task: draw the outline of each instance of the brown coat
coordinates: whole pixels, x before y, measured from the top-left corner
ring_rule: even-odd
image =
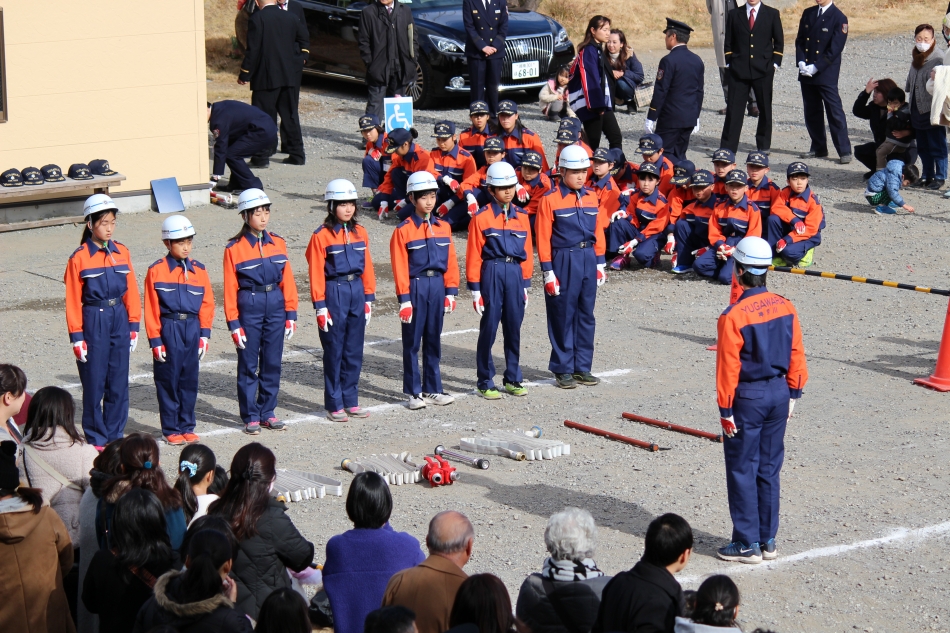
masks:
[[[48,506],[43,506],[38,514],[33,513],[32,508],[15,497],[0,502],[0,608],[0,630],[21,633],[74,633],[75,629],[63,587],[63,575],[71,569],[74,559],[73,547],[64,524],[57,514]]]
[[[449,629],[449,617],[460,585],[468,577],[466,573],[450,560],[438,555],[430,555],[427,559],[415,567],[398,572],[390,579],[384,594],[382,606],[404,606],[415,612],[418,633],[443,633]]]

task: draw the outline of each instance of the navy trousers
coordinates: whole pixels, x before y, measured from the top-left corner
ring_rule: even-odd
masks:
[[[777,377],[767,381],[748,383],[739,383],[733,405],[734,418],[738,431],[733,438],[723,437],[729,508],[734,527],[732,539],[750,545],[755,542],[764,543],[776,536],[779,524],[780,474],[784,459],[784,437],[788,418],[789,390],[785,377]]]
[[[478,390],[495,389],[493,378],[496,371],[492,355],[492,349],[500,322],[504,338],[504,351],[506,366],[503,377],[505,383],[522,382],[523,378],[520,366],[520,333],[525,311],[524,280],[520,262],[506,262],[502,259],[485,261],[482,266],[480,287],[485,306],[481,319],[476,353]]]
[[[786,247],[779,253],[774,250],[778,241],[793,231],[792,226],[784,222],[778,216],[770,215],[767,224],[767,240],[774,252],[791,264],[797,264],[805,255],[811,249],[821,244],[821,236],[820,232],[810,239],[797,242],[788,242]]]
[[[416,395],[422,393],[442,393],[442,387],[440,369],[441,347],[441,335],[443,326],[445,293],[444,280],[442,276],[424,277],[410,279],[410,299],[413,309],[412,323],[402,325],[403,365],[403,392],[408,395]],[[420,374],[418,358],[421,345],[422,353],[422,370]]]
[[[701,248],[709,246],[708,237],[708,225],[696,221],[689,222],[681,218],[674,226],[674,232],[676,245],[677,267],[692,267],[696,259],[692,252]]]
[[[548,370],[557,374],[591,371],[594,346],[595,320],[594,314],[597,286],[597,258],[592,248],[576,248],[554,249],[551,265],[560,285],[560,295],[551,297],[545,293],[548,333],[552,348]]]
[[[811,139],[810,150],[820,156],[828,154],[827,140],[824,123],[825,115],[827,115],[832,142],[839,156],[853,153],[848,135],[847,124],[837,85],[816,85],[801,83],[806,128]]]
[[[504,55],[489,60],[483,57],[467,57],[470,80],[470,101],[484,101],[488,103],[491,117],[497,117],[499,97],[499,88],[504,62]]]
[[[238,349],[237,392],[240,414],[243,422],[264,421],[275,416],[281,373],[281,360],[283,348],[286,314],[283,294],[279,288],[269,292],[254,292],[239,289],[238,296],[239,320],[247,339],[244,350]]]
[[[725,285],[731,285],[732,281],[734,262],[732,256],[723,261],[716,257],[716,250],[710,247],[704,254],[697,258],[693,264],[694,271],[701,276],[714,279]],[[734,246],[743,238],[740,236],[726,238],[726,245]]]
[[[109,442],[123,437],[123,433],[128,419],[129,399],[129,386],[130,330],[127,311],[123,303],[110,307],[83,306],[83,336],[87,346],[87,363],[76,361],[83,390],[82,425],[86,441],[93,446],[104,446]]]
[[[161,319],[161,339],[166,351],[166,362],[153,361],[153,373],[157,394],[163,436],[193,432],[196,426],[195,409],[197,399],[199,366],[198,347],[200,336],[200,325],[197,317],[185,320]]]
[[[382,165],[379,160],[373,158],[367,154],[362,161],[362,167],[363,175],[362,186],[366,188],[377,189],[383,181],[385,174]]]
[[[663,142],[664,153],[675,163],[686,159],[689,142],[693,127],[686,128],[664,128],[656,130],[656,134],[660,136]]]
[[[277,135],[269,135],[262,131],[248,133],[229,146],[226,159],[226,163],[231,172],[229,184],[233,189],[242,190],[253,188],[263,188],[261,180],[253,174],[244,160],[253,156],[265,155],[276,141]]]
[[[346,408],[358,407],[358,387],[363,358],[363,347],[366,322],[365,317],[365,295],[362,281],[359,277],[349,282],[344,279],[326,282],[326,306],[333,322],[328,332],[318,331],[323,350],[324,396],[324,406],[330,413]]]

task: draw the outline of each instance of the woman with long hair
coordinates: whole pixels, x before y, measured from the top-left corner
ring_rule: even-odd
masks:
[[[906,98],[911,107],[911,119],[916,137],[918,153],[922,164],[922,176],[918,186],[937,191],[942,188],[947,178],[948,166],[948,149],[946,139],[946,127],[931,124],[932,95],[925,88],[933,70],[942,64],[942,55],[936,44],[934,27],[929,24],[921,24],[915,30],[915,46],[912,50],[912,62],[905,85]]]
[[[69,335],[83,388],[82,428],[87,442],[100,449],[109,442],[122,437],[128,419],[129,397],[128,379],[130,355],[137,345],[141,311],[141,301],[130,253],[126,246],[113,240],[118,208],[112,199],[104,194],[94,194],[84,202],[84,227],[79,248],[70,256],[64,278],[66,289],[66,317]]]
[[[464,581],[459,588],[450,615],[450,627],[470,623],[477,625],[479,633],[515,633],[515,621],[508,592],[503,582],[496,576],[486,573],[471,576]]]
[[[369,235],[357,218],[358,193],[354,185],[346,179],[333,179],[326,186],[327,215],[322,225],[313,233],[306,252],[309,269],[311,294],[323,350],[324,404],[330,422],[346,422],[350,417],[365,418],[370,415],[359,407],[358,386],[362,366],[364,333],[372,314],[376,283],[369,247]]]
[[[82,601],[90,612],[99,615],[99,633],[126,633],[133,628],[139,610],[152,594],[157,579],[168,571],[178,566],[178,560],[168,537],[165,520],[165,510],[158,496],[143,488],[137,487],[128,491],[116,502],[111,531],[111,549],[98,550],[93,557],[82,588]]]
[[[4,589],[0,604],[0,620],[4,631],[43,631],[51,633],[70,633],[75,631],[63,585],[63,578],[73,566],[73,549],[67,529],[57,514],[49,507],[43,505],[42,491],[20,485],[20,475],[15,463],[16,445],[13,441],[2,441],[0,445],[0,576]],[[10,386],[4,382],[4,366],[0,366],[0,384],[4,395],[9,393]]]
[[[727,575],[715,575],[706,579],[695,593],[695,604],[689,618],[683,617],[677,617],[674,629],[675,633],[714,633],[723,629],[740,630],[735,621],[739,612],[740,598],[740,593],[737,586]]]
[[[174,486],[181,497],[186,522],[190,525],[194,520],[206,514],[208,506],[220,497],[215,494],[210,494],[208,490],[214,481],[217,463],[213,451],[208,447],[202,444],[190,444],[183,449],[179,456],[178,469],[178,477]]]
[[[168,535],[172,548],[177,550],[180,546],[186,527],[181,497],[177,490],[168,484],[159,462],[159,446],[152,436],[141,433],[133,433],[124,439],[119,450],[121,465],[121,473],[108,481],[104,486],[97,510],[96,528],[100,549],[110,549],[113,544],[110,532],[112,528],[112,517],[117,501],[133,489],[141,488],[152,492],[164,508],[165,520]]]
[[[309,633],[313,628],[309,620],[306,602],[301,595],[292,589],[282,588],[275,591],[269,595],[262,606],[254,633]]]
[[[615,77],[609,63],[609,58],[605,45],[609,41],[611,32],[611,20],[603,15],[596,15],[590,19],[583,39],[571,68],[571,77],[568,87],[570,97],[569,104],[582,122],[587,135],[590,147],[595,150],[599,147],[602,134],[607,136],[610,148],[622,148],[623,140],[620,128],[614,114],[616,83]]]
[[[612,29],[606,45],[609,66],[616,85],[616,105],[628,104],[628,113],[635,112],[634,98],[636,89],[644,80],[644,72],[643,67],[632,48],[628,44],[624,32],[619,29]]]
[[[238,542],[232,573],[237,580],[239,588],[238,604],[250,617],[256,619],[265,599],[273,590],[292,586],[287,570],[301,572],[308,569],[314,558],[314,546],[302,536],[286,513],[286,507],[271,496],[270,492],[276,477],[276,460],[274,454],[262,444],[254,442],[241,447],[234,455],[230,469],[231,477],[219,500],[209,506],[209,515],[220,516],[228,521]]]
[[[27,379],[25,374],[19,367],[9,364],[0,364],[0,422],[5,422],[9,419],[19,415],[26,400],[26,393]]]

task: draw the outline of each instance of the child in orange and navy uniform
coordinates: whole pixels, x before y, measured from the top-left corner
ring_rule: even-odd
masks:
[[[379,186],[383,182],[385,174],[391,166],[391,155],[386,152],[387,143],[387,135],[376,114],[365,114],[359,118],[359,128],[362,136],[366,142],[364,157],[362,161],[362,167],[363,175],[362,186],[370,189],[375,195]]]
[[[660,258],[659,238],[663,236],[669,220],[669,215],[667,199],[659,190],[660,170],[656,163],[645,162],[640,165],[638,172],[640,187],[629,199],[629,203],[608,218],[611,223],[606,234],[608,252],[614,252],[619,255],[609,264],[613,270],[620,270],[629,264],[632,256],[640,265],[651,268],[657,268]]]
[[[518,180],[528,193],[528,202],[522,207],[529,218],[533,240],[535,237],[535,218],[540,199],[552,189],[551,179],[542,172],[542,158],[536,151],[529,151],[524,154],[521,166],[517,170]]]
[[[781,191],[782,207],[773,207],[773,212],[767,224],[767,239],[775,254],[775,264],[807,267],[813,262],[814,250],[821,242],[821,232],[825,227],[825,219],[822,206],[818,197],[809,187],[809,171],[806,163],[794,162],[787,169],[787,187]]]
[[[694,271],[701,276],[715,279],[725,285],[731,285],[734,265],[732,257],[736,245],[744,237],[762,237],[761,213],[756,205],[748,199],[748,176],[743,170],[734,169],[727,174],[723,181],[726,194],[726,199],[718,201],[709,222],[709,240],[710,248],[696,259],[693,265]]]

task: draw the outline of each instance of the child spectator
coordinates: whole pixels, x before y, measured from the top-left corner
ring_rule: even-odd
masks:
[[[736,623],[740,602],[740,596],[738,588],[728,576],[722,575],[714,575],[704,580],[695,594],[695,602],[690,616],[676,617],[674,633],[715,633],[724,629],[736,631],[741,631]]]
[[[377,209],[380,221],[388,219],[391,206],[397,214],[405,207],[406,185],[409,176],[419,171],[426,171],[434,176],[438,176],[429,152],[416,144],[414,140],[419,136],[415,129],[396,128],[389,133],[385,152],[393,157],[390,169],[385,174],[383,181],[378,188],[373,200],[373,207]]]
[[[533,151],[525,152],[521,165],[517,170],[519,183],[527,190],[529,198],[523,209],[528,214],[531,228],[533,242],[535,237],[534,227],[537,210],[541,197],[550,191],[552,187],[550,178],[542,172],[542,162],[540,154]]]
[[[599,148],[594,153],[592,160],[592,174],[585,186],[597,193],[599,204],[599,212],[603,215],[606,222],[618,211],[626,207],[629,199],[626,195],[622,197],[620,189],[611,174],[614,164],[613,160],[618,150],[609,150],[605,148]]]
[[[449,625],[454,628],[464,624],[475,624],[479,633],[515,633],[515,621],[509,594],[503,582],[497,576],[485,573],[471,576],[464,581],[459,588],[451,611]]]
[[[539,102],[542,112],[549,120],[554,121],[568,117],[575,117],[576,115],[569,105],[568,100],[567,86],[570,78],[570,68],[564,64],[556,70],[555,75],[542,86],[539,96]]]
[[[433,136],[436,140],[437,147],[430,152],[437,174],[437,180],[439,184],[438,205],[450,199],[455,199],[460,192],[460,183],[469,178],[477,171],[476,164],[471,154],[457,145],[457,137],[455,124],[449,121],[442,121],[435,124]],[[406,214],[402,219],[409,216]]]
[[[714,212],[716,201],[714,193],[714,177],[708,170],[697,170],[690,178],[690,188],[694,201],[685,206],[674,228],[674,251],[672,259],[672,273],[682,274],[690,271],[697,255],[709,248],[709,221]]]
[[[639,152],[643,155],[644,162],[657,165],[659,176],[659,183],[658,187],[661,194],[666,198],[673,187],[671,180],[673,176],[674,166],[671,160],[664,155],[664,151],[662,138],[655,134],[649,134],[640,138],[639,143]]]
[[[808,266],[812,263],[814,250],[821,242],[821,232],[825,227],[824,213],[817,195],[810,190],[808,167],[804,163],[796,162],[787,167],[788,185],[781,193],[782,205],[774,207],[768,222],[766,238],[776,255],[775,264]]]
[[[219,497],[215,494],[209,494],[208,489],[214,480],[217,465],[215,455],[209,447],[201,444],[191,444],[183,449],[179,456],[178,469],[178,477],[174,487],[181,496],[186,523],[190,525],[194,520],[206,514],[208,506]]]
[[[906,152],[915,138],[912,125],[910,108],[905,99],[905,93],[902,89],[895,87],[888,92],[887,99],[887,118],[885,127],[886,137],[876,151],[877,162],[876,166],[878,170],[886,168],[888,155]],[[911,131],[909,136],[896,137],[893,132],[904,132]]]
[[[910,213],[914,213],[914,207],[906,203],[899,193],[901,188],[905,188],[915,183],[919,178],[919,173],[916,165],[906,165],[901,161],[896,160],[888,162],[884,169],[877,171],[868,181],[867,189],[864,194],[868,202],[875,207],[875,213],[883,215],[895,214],[897,209],[902,208]]]
[[[470,104],[470,120],[472,125],[461,132],[458,143],[462,148],[471,153],[476,163],[476,167],[480,169],[486,165],[483,153],[483,147],[486,139],[493,134],[489,126],[489,108],[486,101],[475,101]]]
[[[312,629],[308,614],[307,604],[302,596],[291,588],[282,588],[274,591],[268,596],[262,605],[255,629],[255,633],[311,633]]]
[[[659,192],[659,169],[656,164],[644,161],[637,172],[641,187],[630,198],[625,210],[618,211],[611,218],[612,222],[607,232],[607,251],[619,253],[610,265],[613,270],[620,270],[630,264],[630,258],[634,257],[640,265],[650,268],[658,267],[660,256],[659,238],[663,235],[669,220],[669,211],[666,197]]]
[[[726,198],[725,181],[726,175],[737,168],[735,161],[735,153],[731,150],[727,148],[722,148],[715,151],[712,156],[714,179],[714,193],[718,202]]]
[[[391,155],[384,151],[388,144],[384,128],[375,114],[365,114],[359,118],[359,126],[360,132],[366,143],[364,157],[362,161],[362,167],[363,175],[362,186],[370,189],[375,194],[391,164]]]
[[[733,169],[724,179],[726,198],[717,202],[713,215],[709,223],[709,241],[711,248],[698,257],[693,266],[694,271],[701,276],[718,280],[722,284],[731,285],[734,263],[732,256],[736,245],[742,238],[749,236],[762,237],[761,214],[756,205],[748,200],[748,176],[743,170]]]

